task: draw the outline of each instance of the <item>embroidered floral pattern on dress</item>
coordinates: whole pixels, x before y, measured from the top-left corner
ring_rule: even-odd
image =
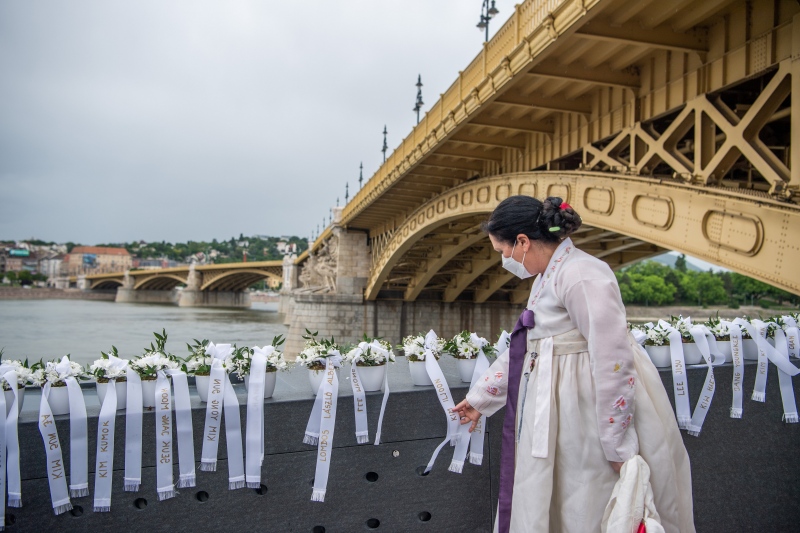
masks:
[[[489,386],[486,390],[489,395],[495,396],[499,393],[499,389],[497,387],[493,386]]]
[[[619,396],[613,404],[612,406],[613,408],[618,410],[619,411],[623,411],[627,410],[628,406],[627,400],[622,396]]]
[[[618,361],[614,363],[613,372],[616,373],[617,373],[623,368],[624,364],[622,361]]]
[[[629,388],[633,389],[635,385],[635,379],[632,375],[628,380],[628,384]]]
[[[630,424],[632,419],[632,415],[629,414],[622,423],[621,425],[623,429],[627,429],[627,428]]]
[[[615,422],[614,418],[612,417],[609,418],[609,423],[612,424]]]
[[[497,371],[499,372],[495,372],[494,377],[495,375],[495,381],[501,381],[504,375],[505,374],[501,371]]]

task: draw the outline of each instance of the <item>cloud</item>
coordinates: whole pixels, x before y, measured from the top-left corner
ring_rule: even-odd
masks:
[[[480,4],[462,0],[312,1],[304,2],[220,1],[48,1],[36,2],[11,1],[0,4],[0,186],[4,205],[0,213],[0,238],[28,238],[95,243],[140,239],[177,241],[223,238],[244,233],[309,235],[350,184],[351,195],[357,189],[358,165],[363,160],[367,179],[380,166],[383,124],[388,126],[390,150],[413,128],[416,75],[422,73],[427,110],[480,50],[483,35],[475,28]],[[513,2],[501,0],[495,30],[513,11]]]

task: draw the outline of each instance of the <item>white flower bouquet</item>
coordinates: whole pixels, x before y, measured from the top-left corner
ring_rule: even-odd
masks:
[[[395,363],[395,357],[391,343],[379,338],[370,338],[365,334],[361,342],[356,346],[349,350],[345,357],[346,362],[352,365],[355,361],[356,366],[363,367],[369,367],[385,365],[388,362]],[[388,353],[385,355],[380,351],[374,348],[375,343]]]
[[[304,349],[297,355],[296,364],[300,366],[304,366],[310,370],[324,370],[326,366],[326,358],[330,357],[332,351],[339,351],[339,347],[336,343],[334,338],[328,339],[323,338],[319,340],[317,338],[318,332],[313,333],[306,329],[306,335],[302,335],[306,341]]]
[[[254,352],[253,348],[244,347],[235,349],[231,357],[225,361],[225,366],[231,373],[235,373],[240,381],[250,374],[250,370],[252,359]],[[276,349],[286,341],[281,334],[273,338],[271,346],[275,348],[267,357],[266,368],[266,372],[286,371],[290,368],[285,358],[284,353]]]
[[[66,380],[71,377],[81,380],[88,380],[89,376],[81,365],[70,360],[68,354],[58,361],[58,359],[46,362],[40,361],[31,366],[31,383],[42,388],[46,383],[50,383],[51,387],[66,387]]]
[[[486,350],[493,351],[493,348],[486,339],[473,334],[468,331],[463,331],[444,344],[444,351],[458,359],[475,359],[482,348],[486,356]]]
[[[96,360],[89,366],[88,373],[95,377],[96,383],[107,383],[111,378],[118,382],[122,382],[126,381],[126,366],[119,364],[119,355],[116,347],[112,345],[111,349],[108,353],[101,352],[102,357]]]
[[[414,362],[425,360],[425,334],[418,334],[405,337],[401,346],[408,360]],[[444,351],[447,340],[437,337],[436,346],[430,348],[434,356],[438,360]]]
[[[201,341],[193,338],[194,345],[186,344],[190,355],[185,359],[181,365],[182,370],[188,375],[193,376],[210,376],[211,364],[213,357],[206,352],[209,344],[209,340],[205,339]]]
[[[32,376],[33,372],[30,367],[27,359],[24,361],[2,359],[3,350],[0,350],[0,364],[9,366],[17,373],[17,384],[16,388],[20,389],[24,389],[25,385],[32,384]],[[1,375],[0,380],[2,380],[3,391],[11,391],[12,388]]]
[[[161,370],[180,368],[182,361],[177,357],[167,352],[165,348],[167,337],[165,330],[162,330],[162,334],[154,333],[156,340],[156,345],[151,344],[149,348],[145,350],[143,355],[134,359],[130,363],[130,367],[140,376],[143,381],[155,381],[157,378],[157,372]]]

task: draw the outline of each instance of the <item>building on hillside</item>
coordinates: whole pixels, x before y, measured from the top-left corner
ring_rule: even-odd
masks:
[[[295,254],[297,249],[296,243],[291,243],[284,241],[279,241],[276,245],[277,251],[283,255]]]
[[[66,270],[67,275],[94,274],[112,272],[120,272],[132,268],[132,259],[130,254],[127,250],[123,248],[88,246],[76,246],[72,250],[65,258]]]
[[[66,256],[63,254],[58,254],[41,258],[38,262],[38,272],[47,276],[48,280],[47,281],[48,286],[55,286],[55,279],[61,276],[61,270]]]

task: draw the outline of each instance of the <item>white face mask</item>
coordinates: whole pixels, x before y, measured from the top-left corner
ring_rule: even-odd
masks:
[[[522,262],[517,261],[512,257],[515,249],[516,240],[512,248],[512,252],[510,256],[506,257],[501,254],[502,263],[502,267],[508,271],[521,279],[531,278],[533,275],[526,270],[523,263],[525,258],[526,252],[523,255]]]

